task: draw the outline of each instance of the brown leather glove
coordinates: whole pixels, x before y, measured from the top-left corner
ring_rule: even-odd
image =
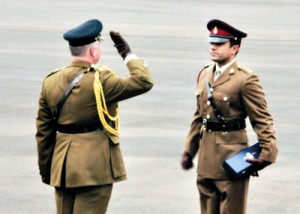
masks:
[[[114,45],[117,49],[119,54],[120,54],[123,59],[125,59],[126,56],[130,53],[131,53],[131,50],[128,44],[120,34],[119,32],[110,31],[110,34],[111,38],[115,45]]]
[[[50,184],[50,179],[51,175],[50,175],[50,170],[48,171],[49,170],[45,170],[44,172],[43,170],[43,173],[40,171],[41,178],[43,183],[48,184]]]
[[[182,156],[181,163],[182,168],[186,170],[187,170],[193,167],[193,165],[192,156],[190,154],[186,153],[185,152]]]
[[[251,168],[251,170],[255,171],[259,171],[263,169],[267,166],[271,164],[272,163],[264,160],[258,159],[252,159],[248,158],[247,161],[248,162],[253,164]]]
[[[46,184],[50,184],[50,177],[42,177],[42,182]]]

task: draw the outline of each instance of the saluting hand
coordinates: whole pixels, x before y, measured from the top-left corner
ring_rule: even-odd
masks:
[[[115,45],[114,45],[117,49],[119,54],[121,55],[124,60],[126,56],[130,53],[131,53],[131,50],[128,44],[120,34],[119,32],[110,31],[110,34],[111,38]]]

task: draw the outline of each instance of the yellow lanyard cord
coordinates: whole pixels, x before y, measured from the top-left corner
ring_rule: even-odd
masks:
[[[116,136],[118,136],[120,128],[119,108],[117,103],[116,114],[115,116],[110,115],[110,114],[107,109],[105,98],[103,91],[102,85],[100,80],[99,79],[99,72],[96,68],[95,73],[95,78],[93,86],[94,86],[94,91],[97,105],[97,109],[100,120],[104,128],[110,133]],[[115,127],[116,126],[115,128],[108,124],[108,123],[106,120],[105,116],[110,120],[116,123]]]

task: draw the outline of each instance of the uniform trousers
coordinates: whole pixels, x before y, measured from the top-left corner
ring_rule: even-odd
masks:
[[[108,206],[112,191],[113,184],[107,184],[109,185],[93,186],[84,187],[68,188],[63,188],[55,187],[55,195],[57,211],[56,214],[105,214]]]
[[[233,180],[216,180],[212,179],[204,178],[198,175],[197,181],[197,185],[199,192],[200,196],[200,200],[201,214],[245,214],[246,212],[248,188],[249,188],[249,177]]]

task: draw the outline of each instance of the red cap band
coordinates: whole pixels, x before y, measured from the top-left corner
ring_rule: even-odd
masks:
[[[230,38],[234,37],[232,34],[227,31],[222,29],[217,29],[219,28],[215,27],[211,29],[210,34],[212,36],[217,36],[226,37],[230,37]]]

